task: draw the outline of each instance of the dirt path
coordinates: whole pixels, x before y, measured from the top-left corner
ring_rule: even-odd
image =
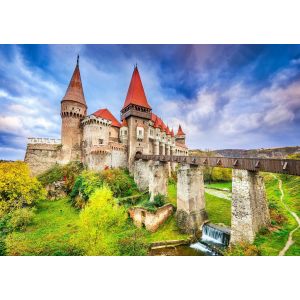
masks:
[[[231,193],[230,191],[226,191],[220,190],[209,188],[205,188],[205,192],[214,196],[228,200],[232,200]]]
[[[294,218],[298,224],[298,226],[292,230],[289,234],[288,240],[287,241],[283,249],[279,252],[279,256],[284,256],[288,249],[294,244],[293,237],[294,232],[298,230],[300,227],[300,219],[297,214],[289,209],[289,208],[284,201],[284,192],[282,188],[282,180],[277,177],[274,174],[274,177],[278,180],[278,184],[279,188],[281,194],[280,199],[285,208]]]

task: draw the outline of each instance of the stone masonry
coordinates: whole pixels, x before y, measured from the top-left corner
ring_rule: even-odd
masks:
[[[149,181],[150,163],[152,162],[143,160],[140,159],[140,160],[135,161],[134,172],[134,180],[137,185],[139,190],[142,191],[148,191],[149,187]]]
[[[159,194],[166,195],[167,195],[168,174],[168,165],[165,163],[158,162],[154,162],[150,167],[149,178],[149,184],[150,202],[154,201],[154,197]]]
[[[203,174],[202,167],[195,166],[184,164],[179,167],[177,175],[178,179],[177,180],[177,223],[180,229],[185,232],[191,233],[199,230],[203,224],[208,218],[205,209],[204,185],[203,178]]]
[[[264,183],[263,179],[258,172],[253,171],[233,169],[232,184],[232,209],[231,232],[231,238],[230,243],[233,244],[243,241],[252,243],[255,239],[255,235],[259,230],[261,228],[269,225],[270,221],[269,212],[266,199]]]

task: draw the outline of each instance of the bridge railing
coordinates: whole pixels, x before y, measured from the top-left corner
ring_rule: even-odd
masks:
[[[155,161],[168,162],[173,162],[190,164],[195,165],[213,167],[218,167],[238,169],[242,169],[252,171],[259,171],[284,174],[295,175],[300,176],[300,160],[284,159],[273,159],[251,158],[235,158],[219,157],[185,156],[159,155],[149,155],[137,153],[136,155],[136,159],[151,160]]]

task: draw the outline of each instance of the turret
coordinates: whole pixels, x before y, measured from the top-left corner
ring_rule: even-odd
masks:
[[[134,162],[135,153],[140,152],[145,154],[149,154],[149,123],[151,119],[151,108],[147,100],[142,83],[137,66],[135,65],[131,80],[121,113],[121,119],[126,121],[128,125],[128,166],[130,171],[133,171],[132,167]]]
[[[185,134],[182,129],[180,124],[179,126],[175,139],[176,137],[176,142],[181,143],[179,144],[185,145]]]
[[[83,133],[81,123],[82,119],[86,116],[87,112],[87,107],[83,91],[79,67],[79,55],[77,58],[77,63],[68,87],[66,93],[61,102],[61,111],[62,125],[61,129],[62,149],[62,159],[64,163],[74,160],[81,160],[81,145]]]

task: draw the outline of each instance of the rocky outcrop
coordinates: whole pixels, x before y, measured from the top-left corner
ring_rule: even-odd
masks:
[[[55,182],[46,186],[46,189],[48,193],[48,198],[52,200],[53,200],[64,197],[67,195],[65,191],[65,185],[64,181],[58,181],[56,182]]]

